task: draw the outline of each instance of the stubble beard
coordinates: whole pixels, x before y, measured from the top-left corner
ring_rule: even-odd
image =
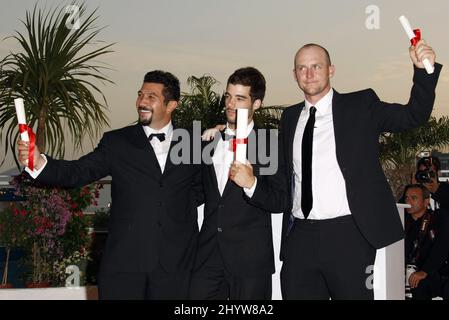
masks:
[[[143,116],[139,113],[139,114],[138,123],[143,126],[148,126],[152,123],[153,115],[153,110],[147,109],[148,108],[139,107],[138,110],[138,112],[140,112],[140,110],[150,110],[151,112],[149,118],[143,118]]]

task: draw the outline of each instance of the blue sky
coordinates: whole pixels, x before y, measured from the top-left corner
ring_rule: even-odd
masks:
[[[332,84],[340,93],[372,87],[384,101],[406,103],[410,91],[412,68],[408,55],[408,41],[398,19],[401,14],[407,15],[413,27],[422,27],[423,36],[435,49],[438,61],[445,65],[438,87],[434,115],[449,115],[449,43],[447,33],[449,26],[447,15],[449,4],[446,0],[413,1],[380,1],[350,0],[328,1],[321,0],[307,1],[282,0],[278,1],[258,0],[193,0],[189,1],[161,0],[157,1],[149,0],[110,1],[88,0],[88,9],[99,7],[99,25],[108,27],[98,37],[107,42],[117,42],[114,53],[102,59],[115,69],[107,74],[117,84],[103,88],[110,105],[109,117],[112,129],[126,126],[137,118],[134,107],[136,93],[146,72],[155,69],[164,69],[177,75],[181,81],[183,90],[187,90],[186,81],[188,76],[212,75],[223,84],[234,70],[243,66],[255,66],[263,72],[267,80],[266,105],[279,104],[293,104],[303,99],[292,76],[293,56],[301,45],[310,42],[316,42],[328,48],[337,71]],[[18,19],[24,19],[26,10],[32,10],[35,2],[30,0],[9,1],[1,0],[0,33],[1,38],[12,34],[14,30],[24,31]],[[365,23],[368,16],[365,11],[370,4],[379,7],[380,29],[368,30]],[[12,41],[0,41],[0,58],[17,49]],[[64,1],[39,0],[41,5],[51,7]],[[215,88],[219,93],[224,89],[222,84]],[[67,158],[79,156],[68,152]],[[87,144],[85,152],[91,148]]]

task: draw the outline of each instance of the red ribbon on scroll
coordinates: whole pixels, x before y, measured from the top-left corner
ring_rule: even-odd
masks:
[[[29,149],[28,168],[31,170],[35,169],[34,168],[34,158],[35,142],[36,138],[35,134],[32,129],[25,124],[19,124],[19,133],[28,132],[29,140]]]
[[[415,37],[410,40],[412,45],[412,46],[416,46],[416,43],[421,40],[421,30],[419,29],[414,29],[413,31],[415,35]]]
[[[236,150],[237,144],[248,144],[248,138],[243,138],[245,139],[231,139],[232,150],[235,154]]]
[[[248,144],[248,138],[240,139],[238,139],[234,138],[230,140],[230,145],[232,149],[232,152],[234,152],[234,159],[235,161],[236,154],[236,150],[237,144]],[[229,170],[229,174],[230,176],[230,172]]]

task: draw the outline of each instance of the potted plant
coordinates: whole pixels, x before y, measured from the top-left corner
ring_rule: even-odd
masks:
[[[19,211],[22,218],[15,226],[21,225],[19,229],[23,240],[21,245],[27,253],[25,261],[30,271],[28,277],[29,283],[28,287],[41,287],[53,285],[57,286],[64,285],[60,273],[63,264],[72,262],[76,252],[81,256],[87,257],[89,253],[90,238],[88,220],[82,211],[87,207],[95,202],[98,197],[98,186],[93,185],[71,190],[59,188],[41,186],[30,179],[27,174],[24,173],[13,179],[12,184],[15,188],[17,195],[22,195],[26,200],[13,204],[13,210]]]

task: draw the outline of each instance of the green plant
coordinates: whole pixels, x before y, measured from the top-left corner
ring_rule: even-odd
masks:
[[[183,92],[181,96],[180,105],[175,110],[173,114],[173,122],[176,127],[190,129],[192,128],[193,121],[201,121],[202,130],[215,126],[218,123],[224,123],[224,109],[219,94],[213,91],[213,86],[219,83],[213,76],[205,75],[199,77],[191,76],[188,78],[187,83],[190,87],[190,92]]]
[[[24,98],[28,124],[32,128],[36,128],[36,142],[39,149],[59,158],[65,155],[65,132],[68,131],[76,149],[81,148],[81,144],[86,134],[92,142],[102,131],[103,127],[109,125],[106,114],[107,102],[97,83],[112,83],[102,72],[106,67],[94,59],[111,52],[110,48],[113,44],[105,45],[90,49],[99,43],[95,39],[102,29],[94,25],[99,16],[95,16],[96,10],[87,14],[85,3],[78,5],[80,25],[78,29],[67,27],[70,15],[66,13],[65,8],[60,6],[46,13],[42,9],[38,9],[36,4],[32,13],[27,11],[23,24],[27,32],[22,33],[17,31],[15,35],[8,38],[16,40],[23,52],[11,53],[0,60],[0,130],[0,134],[5,150],[5,158],[10,149],[18,165],[14,150],[18,135],[18,128],[13,100],[18,97]],[[96,99],[94,91],[102,97],[101,101]]]
[[[256,126],[260,128],[269,129],[276,129],[279,127],[281,114],[285,108],[284,106],[264,106],[258,109],[254,114],[254,121]]]
[[[25,173],[13,179],[12,184],[17,189],[17,194],[26,197],[24,201],[13,203],[12,208],[13,212],[18,212],[21,219],[16,221],[14,228],[20,231],[21,246],[27,251],[26,263],[32,271],[29,277],[33,283],[46,282],[56,285],[64,285],[60,281],[60,277],[54,274],[55,265],[60,265],[65,260],[73,256],[75,252],[83,254],[89,251],[91,239],[88,229],[89,225],[87,217],[83,214],[83,210],[95,201],[98,196],[98,185],[92,185],[81,188],[69,190],[42,186],[29,179]]]

